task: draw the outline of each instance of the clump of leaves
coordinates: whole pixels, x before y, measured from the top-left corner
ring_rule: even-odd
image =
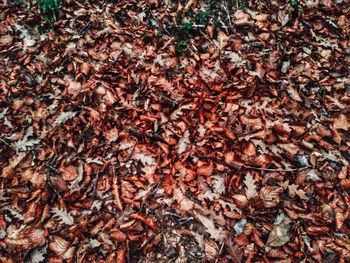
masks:
[[[200,11],[195,12],[190,10],[184,14],[177,13],[176,18],[175,16],[176,23],[173,23],[173,20],[169,21],[156,21],[155,19],[151,19],[147,22],[150,29],[157,29],[157,37],[161,37],[165,35],[174,36],[176,44],[175,47],[175,51],[178,56],[187,50],[191,38],[200,34],[201,29],[205,29],[208,24],[214,25],[217,27],[225,26],[231,23],[230,15],[233,11],[241,8],[245,9],[247,6],[247,0],[206,0]]]
[[[57,17],[58,17],[59,11],[61,4],[61,0],[39,0],[38,4],[39,6],[39,8],[43,16],[50,24],[56,21]]]

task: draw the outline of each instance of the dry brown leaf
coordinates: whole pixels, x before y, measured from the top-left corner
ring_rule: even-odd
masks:
[[[55,235],[54,234],[51,238],[51,242],[49,244],[49,248],[54,254],[59,255],[60,255],[66,252],[68,249],[70,245],[70,242],[64,239],[59,236]]]
[[[199,222],[201,222],[204,227],[205,227],[205,231],[210,234],[211,238],[212,238],[218,241],[223,241],[225,238],[226,234],[224,230],[220,227],[216,227],[214,221],[211,219],[207,217],[196,211],[194,211],[194,215]]]
[[[10,164],[8,165],[5,167],[4,167],[2,172],[1,177],[6,178],[10,178],[14,176],[15,174],[14,170]]]
[[[247,188],[246,191],[246,195],[248,199],[250,199],[258,195],[258,193],[256,187],[255,182],[251,174],[249,173],[247,173],[244,179],[244,183]]]
[[[280,195],[283,190],[281,187],[269,186],[264,186],[260,191],[259,196],[263,201],[266,208],[271,208],[276,206],[280,201]]]
[[[300,199],[304,200],[308,200],[308,197],[307,197],[305,192],[303,190],[299,189],[297,189],[298,187],[298,185],[293,184],[288,186],[289,194],[293,199],[296,195],[299,196]]]
[[[205,163],[207,162],[201,162],[203,163],[198,163],[199,166],[197,170],[197,174],[199,175],[208,176],[212,175],[214,167],[214,166],[213,162]]]
[[[173,192],[173,199],[177,201],[179,205],[179,208],[183,211],[189,211],[193,209],[195,205],[196,204],[187,197],[184,194],[180,188],[175,188]]]
[[[301,102],[303,101],[298,92],[290,85],[287,86],[287,91],[291,98],[294,100]]]
[[[67,89],[68,94],[71,95],[75,95],[79,93],[81,91],[82,87],[81,83],[80,82],[72,81],[71,81]]]
[[[237,26],[252,26],[254,23],[250,16],[246,13],[241,10],[239,10],[235,12],[234,17],[234,24]]]
[[[220,31],[218,35],[219,48],[221,49],[225,47],[227,44],[228,40],[228,36],[222,31]]]
[[[4,36],[0,36],[0,46],[6,46],[12,44],[13,40],[13,37],[10,35],[2,35]]]
[[[59,170],[63,179],[63,180],[68,181],[72,181],[78,177],[78,173],[76,167],[72,165],[66,166],[62,163]]]
[[[334,120],[333,124],[333,128],[339,130],[339,129],[343,130],[347,130],[346,131],[350,129],[350,124],[349,117],[344,114],[341,114]]]

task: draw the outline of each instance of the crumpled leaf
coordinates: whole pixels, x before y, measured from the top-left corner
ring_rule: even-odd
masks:
[[[14,209],[13,209],[9,207],[8,207],[5,209],[9,212],[10,212],[12,218],[16,219],[17,220],[24,221],[25,219],[23,215],[19,212]]]
[[[219,48],[221,49],[225,47],[227,44],[228,40],[228,36],[222,31],[220,31],[218,35]]]
[[[71,81],[67,89],[69,95],[75,95],[79,93],[81,91],[82,87],[81,83],[76,81]]]
[[[15,26],[16,30],[19,30],[20,32],[20,38],[24,39],[23,40],[23,48],[24,50],[35,45],[36,41],[35,40],[32,36],[28,31],[28,30],[23,27],[23,26],[16,24]]]
[[[77,169],[77,174],[78,174],[76,178],[70,182],[69,188],[73,191],[72,192],[80,191],[80,190],[82,187],[82,185],[79,185],[83,178],[84,168],[83,169],[83,164],[79,164],[78,168]]]
[[[287,91],[291,98],[294,100],[301,102],[303,101],[298,92],[290,85],[287,86]]]
[[[254,23],[250,16],[246,13],[241,10],[237,10],[234,14],[234,24],[237,26],[252,26]]]
[[[6,46],[12,44],[13,40],[13,37],[10,35],[3,35],[1,36],[0,37],[0,47],[2,46]]]
[[[295,195],[299,196],[300,199],[304,200],[308,200],[308,197],[307,197],[305,192],[303,190],[299,189],[298,190],[298,185],[293,184],[288,186],[289,194],[292,198],[296,196]]]
[[[92,249],[93,249],[102,245],[99,241],[95,239],[91,239],[89,242],[89,244],[91,248]]]
[[[68,250],[69,246],[70,246],[70,242],[60,237],[60,236],[55,235],[51,237],[53,238],[49,244],[49,248],[53,253],[57,255],[61,255]]]
[[[75,166],[71,165],[66,166],[62,163],[59,170],[61,173],[62,178],[67,181],[71,181],[75,180],[78,176],[77,168]]]

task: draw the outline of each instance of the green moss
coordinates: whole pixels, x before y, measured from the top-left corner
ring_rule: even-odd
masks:
[[[51,23],[55,22],[58,16],[58,13],[61,6],[61,0],[39,0],[38,2],[39,8],[44,18],[50,23]]]

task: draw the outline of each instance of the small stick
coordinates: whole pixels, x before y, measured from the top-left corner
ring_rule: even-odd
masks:
[[[117,208],[121,211],[123,211],[123,204],[121,199],[120,196],[119,186],[117,177],[114,173],[114,169],[112,172],[113,173],[112,186],[112,192],[114,196],[114,202]]]
[[[280,169],[278,168],[263,168],[252,166],[247,165],[243,165],[242,167],[250,169],[253,169],[263,171],[280,172],[290,172],[304,170],[308,168],[310,168],[310,166],[307,166],[299,168]]]
[[[13,146],[8,143],[3,139],[0,137],[0,140],[6,145],[12,149],[15,150]]]
[[[217,258],[216,257],[215,263],[218,263],[220,254],[221,254],[224,246],[224,244],[223,242],[218,253]]]

